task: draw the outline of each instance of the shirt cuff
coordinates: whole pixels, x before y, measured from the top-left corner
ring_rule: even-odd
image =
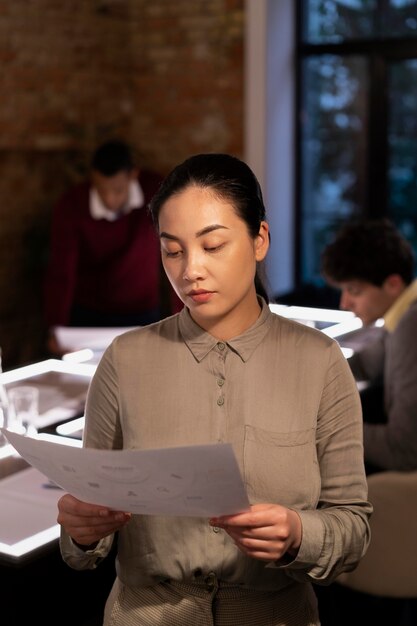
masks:
[[[280,559],[269,564],[265,567],[272,568],[307,569],[318,562],[322,553],[322,548],[324,539],[325,527],[317,510],[308,510],[302,511],[296,510],[301,519],[302,527],[302,539],[296,558],[286,554]]]
[[[113,541],[115,535],[110,535],[100,540],[95,548],[88,550],[84,550],[76,545],[70,536],[62,530],[60,538],[60,551],[63,559],[68,565],[74,569],[82,570],[83,569],[95,569],[100,562],[107,556],[110,551]]]

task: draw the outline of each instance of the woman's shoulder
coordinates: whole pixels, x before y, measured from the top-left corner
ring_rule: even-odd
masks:
[[[286,337],[295,341],[301,340],[314,344],[326,345],[330,346],[334,344],[335,340],[327,335],[317,328],[303,321],[289,318],[277,313],[272,312],[272,326],[275,332],[277,332]]]
[[[178,322],[179,312],[157,322],[124,331],[113,340],[113,345],[119,350],[135,350],[147,346],[151,347],[161,343],[169,341],[171,342],[177,338],[179,334],[179,326]]]
[[[293,355],[296,364],[298,359],[312,370],[326,372],[334,366],[341,367],[350,372],[350,369],[345,356],[337,340],[327,335],[321,330],[298,321],[275,314],[272,326],[275,340],[269,343],[275,343],[283,353]]]

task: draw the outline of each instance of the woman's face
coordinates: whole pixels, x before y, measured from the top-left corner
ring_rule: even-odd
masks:
[[[257,261],[264,259],[268,249],[268,225],[263,221],[258,235],[254,240],[250,235],[246,224],[236,213],[230,201],[217,197],[212,191],[195,186],[191,186],[164,202],[159,215],[159,227],[163,265],[170,282],[180,298],[189,309],[194,320],[203,328],[218,338],[227,339],[238,335],[255,322],[259,314],[259,305],[257,301],[254,280]]]

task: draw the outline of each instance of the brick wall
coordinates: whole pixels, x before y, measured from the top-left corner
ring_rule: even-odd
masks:
[[[123,137],[135,146],[140,163],[166,173],[178,162],[194,152],[223,151],[241,156],[243,151],[243,37],[244,21],[243,0],[99,0],[64,2],[56,0],[0,0],[0,172],[0,344],[3,349],[5,369],[44,357],[40,288],[44,261],[47,255],[49,218],[53,201],[85,171],[90,153],[99,142],[117,135]]]

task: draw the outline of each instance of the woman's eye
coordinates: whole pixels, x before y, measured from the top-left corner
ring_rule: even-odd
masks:
[[[219,250],[223,247],[223,244],[219,244],[221,245],[213,246],[206,246],[205,249],[206,252],[215,252]]]
[[[180,255],[180,251],[167,251],[166,249],[165,254],[165,256],[168,258],[174,258],[179,256]]]

